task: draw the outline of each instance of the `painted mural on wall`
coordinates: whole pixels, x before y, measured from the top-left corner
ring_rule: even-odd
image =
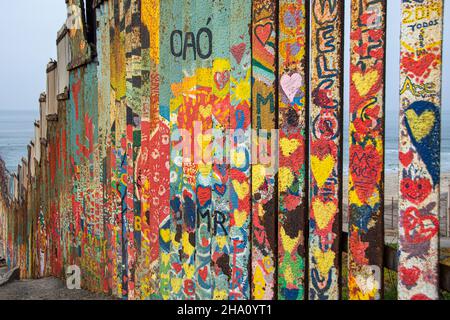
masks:
[[[439,299],[438,265],[439,253],[439,220],[440,174],[441,74],[443,15],[443,0],[410,1],[402,0],[401,58],[400,145],[400,188],[399,219],[400,254],[399,259],[399,281],[398,285],[399,299],[418,300]]]
[[[233,1],[217,2],[213,11],[204,3],[196,1],[183,1],[184,9],[197,13],[190,18],[173,19],[182,15],[180,5],[168,2],[164,10],[162,23],[171,27],[169,61],[161,70],[161,76],[170,86],[170,95],[171,151],[170,163],[171,193],[170,202],[171,214],[170,273],[171,299],[249,299],[249,288],[247,270],[249,251],[247,243],[250,212],[249,157],[249,139],[239,134],[231,137],[236,145],[225,148],[225,132],[230,129],[248,130],[250,122],[250,110],[249,45],[242,13]],[[224,24],[234,25],[231,29],[223,28]],[[183,24],[189,31],[183,32]],[[230,19],[239,23],[229,23]],[[214,127],[215,133],[210,132]]]
[[[349,298],[354,300],[381,299],[383,292],[383,271],[384,225],[383,215],[384,201],[384,82],[385,56],[385,23],[386,1],[382,0],[378,1],[354,0],[352,6],[350,88],[350,139],[349,198]]]
[[[68,72],[69,82],[68,92],[57,97],[57,114],[48,115],[44,107],[37,127],[43,136],[33,143],[41,149],[39,156],[30,150],[15,176],[0,181],[0,236],[5,239],[4,252],[9,266],[20,265],[22,278],[64,277],[67,266],[80,266],[83,288],[129,300],[247,300],[251,299],[330,300],[341,299],[342,197],[343,1],[331,0],[127,0],[95,1],[95,9],[96,53],[87,43],[88,21],[82,18],[80,28],[68,32],[72,63],[68,66],[56,65],[58,72]],[[438,228],[440,95],[443,0],[410,1],[403,0],[402,26],[400,160],[400,232],[399,299],[438,299]],[[384,68],[386,0],[352,0],[350,88],[349,271],[349,299],[382,299],[383,253]],[[68,1],[68,8],[75,10],[83,1]],[[50,98],[42,94],[41,105]],[[5,170],[0,160],[0,175]]]
[[[340,268],[339,241],[341,229],[341,208],[339,200],[342,193],[342,111],[343,95],[342,88],[343,72],[342,68],[343,52],[342,40],[343,36],[343,2],[335,0],[313,0],[311,4],[311,34],[316,36],[311,37],[311,98],[310,117],[311,121],[310,136],[310,192],[309,245],[309,298],[313,300],[336,300],[340,298]]]

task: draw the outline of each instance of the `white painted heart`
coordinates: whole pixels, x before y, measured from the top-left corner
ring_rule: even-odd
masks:
[[[281,78],[280,83],[281,83],[281,87],[283,91],[291,103],[292,102],[293,102],[297,93],[298,93],[300,89],[303,85],[303,80],[300,74],[296,73],[295,73],[291,75],[284,74]]]

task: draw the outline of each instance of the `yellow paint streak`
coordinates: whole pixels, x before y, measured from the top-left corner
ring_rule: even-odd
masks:
[[[295,178],[293,173],[291,169],[286,167],[283,167],[279,169],[279,190],[280,192],[284,192],[288,190],[288,189],[293,183]]]
[[[265,179],[265,168],[263,165],[259,164],[255,165],[254,165],[252,169],[252,184],[254,194],[256,192],[257,192],[264,183]]]

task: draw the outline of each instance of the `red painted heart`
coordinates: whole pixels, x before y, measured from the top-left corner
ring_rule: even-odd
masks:
[[[198,187],[197,191],[197,195],[199,203],[202,207],[211,199],[211,189],[206,187]]]
[[[260,25],[256,26],[255,31],[256,37],[264,47],[272,34],[273,28],[272,23],[270,23],[270,22],[263,25]]]
[[[420,269],[416,267],[410,268],[401,267],[400,270],[400,278],[403,284],[404,284],[409,287],[415,286],[421,274],[421,270]]]
[[[409,152],[405,153],[399,152],[400,161],[405,168],[407,168],[411,163],[413,159],[414,155],[413,151],[411,149]]]
[[[352,145],[350,149],[350,166],[351,174],[356,193],[361,201],[365,202],[372,196],[377,184],[381,177],[382,165],[381,157],[375,146],[369,145],[364,148],[359,145]]]
[[[404,213],[402,219],[402,223],[405,233],[405,238],[408,243],[413,244],[417,244],[426,242],[433,238],[437,233],[439,229],[439,223],[438,219],[434,216],[430,215],[422,215],[418,209],[413,207],[409,207]]]
[[[403,68],[419,77],[423,76],[430,66],[434,61],[436,59],[436,55],[432,54],[433,53],[429,53],[427,54],[422,56],[418,59],[417,60],[412,57],[406,57],[402,58],[402,62]]]
[[[422,203],[431,194],[432,188],[431,182],[425,178],[420,178],[413,180],[410,178],[406,178],[401,181],[401,192],[404,198],[410,202],[417,205]]]

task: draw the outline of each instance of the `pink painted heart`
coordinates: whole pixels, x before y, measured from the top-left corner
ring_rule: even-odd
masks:
[[[256,26],[255,31],[256,37],[260,42],[263,46],[265,46],[270,37],[273,30],[273,27],[271,23],[270,22],[263,25],[260,25]]]
[[[282,76],[280,81],[281,87],[286,96],[289,100],[290,102],[294,102],[295,97],[299,90],[303,85],[303,80],[300,74],[296,73],[295,73],[291,75],[286,75],[286,74]]]
[[[206,203],[211,200],[211,189],[207,187],[205,187],[199,186],[197,189],[197,194],[198,200],[200,204],[202,207],[205,206]]]
[[[231,47],[231,52],[237,63],[240,64],[242,60],[246,48],[246,44],[245,43],[241,43]]]

